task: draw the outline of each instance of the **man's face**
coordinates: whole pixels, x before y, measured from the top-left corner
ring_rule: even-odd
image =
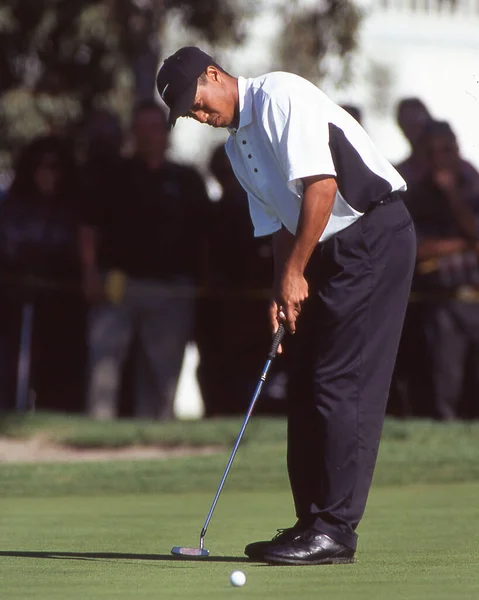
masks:
[[[140,111],[137,115],[133,127],[133,132],[136,150],[140,156],[148,156],[152,154],[165,153],[167,145],[167,132],[165,124],[165,119],[159,110],[149,108]]]
[[[235,103],[228,91],[225,79],[220,71],[213,67],[208,67],[206,74],[205,81],[199,81],[197,89],[194,103],[189,112],[186,116],[193,118],[201,123],[205,123],[213,127],[227,127],[232,126],[235,118]]]

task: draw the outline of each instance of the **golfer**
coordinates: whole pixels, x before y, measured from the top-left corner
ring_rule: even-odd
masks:
[[[297,521],[270,540],[251,543],[244,549],[248,557],[270,563],[300,565],[354,562],[357,543],[356,530],[364,512],[376,461],[390,384],[414,269],[416,244],[413,225],[399,193],[407,188],[403,179],[377,149],[361,126],[348,114],[311,83],[295,74],[275,72],[249,79],[231,76],[197,47],[184,47],[165,60],[157,76],[158,92],[169,108],[170,127],[182,115],[230,132],[225,148],[237,177],[248,194],[249,208],[256,236],[272,235],[275,270],[270,316],[273,332],[281,321],[290,333],[288,353],[292,362],[289,393],[287,462]]]

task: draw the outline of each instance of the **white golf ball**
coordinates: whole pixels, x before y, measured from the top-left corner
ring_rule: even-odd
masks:
[[[244,572],[238,570],[231,573],[230,578],[230,583],[235,587],[240,587],[244,585],[246,581],[246,577],[244,573]]]

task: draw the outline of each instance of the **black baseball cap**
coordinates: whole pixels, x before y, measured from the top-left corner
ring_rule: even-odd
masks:
[[[170,109],[168,121],[169,128],[173,127],[178,118],[185,115],[194,103],[197,87],[198,77],[211,65],[218,66],[210,56],[196,47],[183,47],[165,60],[158,73],[156,81],[158,92],[160,96]]]

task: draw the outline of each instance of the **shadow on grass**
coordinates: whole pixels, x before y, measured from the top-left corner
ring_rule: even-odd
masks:
[[[177,556],[169,554],[139,554],[125,553],[103,552],[83,552],[29,551],[0,551],[0,557],[34,558],[53,559],[74,559],[85,560],[106,559],[125,560],[123,559],[136,560],[165,561],[186,562],[223,562],[228,563],[251,562],[248,558],[244,557],[222,556],[197,557]]]

